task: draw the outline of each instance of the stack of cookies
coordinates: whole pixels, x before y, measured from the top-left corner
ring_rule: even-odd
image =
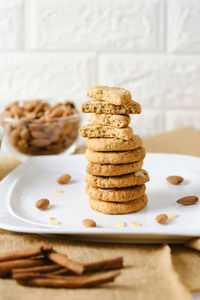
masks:
[[[144,159],[146,154],[145,150],[142,146],[142,140],[139,136],[134,134],[132,128],[129,127],[130,122],[130,118],[129,114],[139,114],[141,110],[140,104],[132,100],[130,92],[122,88],[101,86],[91,86],[88,90],[88,95],[93,100],[83,103],[82,110],[85,113],[91,113],[90,118],[91,124],[84,126],[80,129],[80,134],[84,137],[88,138],[86,144],[87,148],[86,152],[86,156],[89,162],[87,166],[86,185],[86,191],[90,198],[89,202],[92,209],[107,214],[125,214],[138,211],[142,209],[146,206],[148,201],[145,192],[145,183],[150,180],[147,171],[142,169]]]

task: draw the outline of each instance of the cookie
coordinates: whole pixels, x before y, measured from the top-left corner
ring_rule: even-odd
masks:
[[[86,193],[90,196],[90,198],[102,201],[115,202],[126,202],[137,199],[138,198],[142,196],[145,192],[146,188],[145,184],[126,188],[116,189],[106,189],[96,188],[91,186],[87,184],[85,188]]]
[[[88,101],[82,104],[82,112],[87,113],[107,114],[118,114],[116,115],[123,114],[140,114],[141,112],[141,108],[140,104],[132,100],[131,101],[130,103],[121,105],[114,105],[114,104],[103,101],[91,100],[92,101]]]
[[[135,162],[141,160],[143,160],[146,154],[145,148],[141,147],[134,150],[129,151],[113,152],[97,152],[87,149],[85,153],[86,157],[87,158],[89,162],[100,164],[126,164]]]
[[[103,100],[111,103],[117,105],[126,104],[130,102],[131,100],[131,95],[129,91],[123,88],[116,87],[100,86],[90,86],[88,89],[87,97],[88,96],[99,100]]]
[[[126,151],[135,149],[141,147],[143,142],[142,143],[142,139],[137,135],[133,135],[133,136],[131,139],[127,140],[118,139],[114,138],[100,138],[102,139],[96,138],[91,138],[87,139],[86,144],[87,148],[93,151]]]
[[[128,127],[126,128],[117,128],[106,126],[99,125],[95,124],[84,125],[80,130],[80,134],[84,137],[95,138],[116,138],[124,140],[128,140],[132,138],[133,136],[133,132],[132,128]]]
[[[111,165],[112,164],[103,165],[99,164],[91,163],[88,164],[86,170],[89,174],[97,176],[116,176],[123,175],[139,171],[142,168],[143,164],[143,160],[141,160],[136,162],[127,164]]]
[[[89,121],[90,121],[99,125],[115,127],[116,128],[122,128],[126,127],[130,124],[130,120],[131,120],[129,115],[121,115],[103,114],[98,114],[92,113],[90,116]]]
[[[145,194],[139,198],[135,200],[123,203],[118,203],[101,201],[94,199],[90,198],[89,201],[90,207],[95,210],[101,212],[105,214],[126,214],[138,211],[144,208],[147,204],[148,200],[146,195]]]
[[[103,176],[96,176],[89,174],[86,175],[86,182],[91,186],[101,188],[120,188],[127,187],[144,184],[145,183],[149,181],[149,176],[147,171],[142,169],[141,170],[127,175],[115,176],[101,177]]]

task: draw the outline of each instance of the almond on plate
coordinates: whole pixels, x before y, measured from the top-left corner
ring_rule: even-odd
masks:
[[[49,207],[50,201],[48,199],[44,198],[41,199],[36,201],[35,205],[38,209],[43,210],[47,209]]]
[[[185,205],[185,206],[187,205],[191,205],[195,204],[198,200],[198,197],[196,196],[188,196],[181,198],[176,201],[178,204]]]
[[[174,175],[175,176],[171,176],[167,177],[167,181],[171,184],[177,185],[181,183],[182,181],[183,183],[184,178],[180,176]]]
[[[86,227],[96,227],[96,222],[91,219],[84,219],[82,222],[82,224]]]
[[[62,184],[66,184],[70,181],[71,177],[69,174],[64,174],[60,176],[57,180],[58,183]]]
[[[168,215],[166,214],[160,214],[156,216],[155,221],[160,224],[162,224],[166,223],[166,222],[168,219]]]

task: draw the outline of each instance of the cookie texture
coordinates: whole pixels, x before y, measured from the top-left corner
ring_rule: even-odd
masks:
[[[83,126],[80,130],[80,134],[84,137],[95,138],[116,138],[124,140],[128,140],[132,138],[133,136],[133,132],[132,128],[128,127],[126,128],[115,128],[107,126],[104,126],[96,124],[91,124]]]
[[[86,140],[86,144],[87,148],[93,151],[124,151],[133,150],[142,146],[143,143],[141,138],[137,135],[133,135],[133,136],[131,139],[127,140],[118,139],[114,138],[100,138],[102,139],[96,138],[90,138]]]
[[[140,104],[135,101],[131,100],[131,102],[127,104],[119,105],[114,105],[114,104],[103,101],[91,100],[92,101],[88,101],[82,104],[82,112],[87,113],[107,114],[140,114],[141,112],[141,108]]]
[[[86,182],[91,186],[101,188],[120,188],[132,186],[139,185],[143,184],[149,181],[149,176],[147,171],[142,169],[141,170],[127,175],[115,176],[110,176],[106,177],[90,175],[91,174],[86,174]]]
[[[126,164],[135,162],[141,160],[143,160],[146,154],[145,148],[141,147],[134,150],[129,151],[113,152],[97,152],[87,149],[85,153],[86,157],[89,162],[100,164]]]
[[[136,212],[142,209],[147,205],[148,201],[146,194],[144,194],[144,195],[137,199],[124,203],[118,203],[101,201],[94,199],[90,198],[89,201],[90,207],[95,210],[101,212],[105,214],[126,214],[134,212]]]
[[[131,100],[131,95],[129,91],[123,88],[116,87],[100,86],[90,86],[88,89],[87,97],[88,96],[99,100],[103,100],[111,103],[117,105],[125,104],[130,102]]]
[[[92,175],[99,176],[116,176],[123,175],[139,171],[142,168],[143,164],[143,160],[141,160],[136,162],[127,164],[111,165],[112,164],[103,165],[99,164],[91,163],[88,164],[86,169],[87,173]]]
[[[103,114],[99,114],[91,113],[90,116],[89,121],[90,121],[99,125],[115,127],[116,128],[122,128],[126,127],[130,124],[130,120],[131,120],[129,115],[121,115]]]
[[[145,184],[140,185],[126,188],[116,189],[106,189],[96,188],[86,184],[85,190],[86,192],[90,197],[90,198],[102,201],[115,202],[126,202],[137,199],[138,198],[142,196],[145,192],[146,188]]]

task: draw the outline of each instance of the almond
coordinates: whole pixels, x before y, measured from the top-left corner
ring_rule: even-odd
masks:
[[[160,224],[162,224],[167,223],[165,222],[169,219],[168,218],[167,214],[160,214],[156,216],[155,221]]]
[[[58,108],[54,108],[50,114],[50,117],[53,118],[57,118],[63,116],[64,110],[62,107],[56,107]]]
[[[44,139],[48,138],[46,134],[42,131],[31,131],[32,138],[33,137],[37,139]]]
[[[58,183],[62,184],[66,184],[70,181],[71,177],[69,174],[64,174],[60,176],[57,180]]]
[[[50,140],[46,139],[34,139],[30,141],[31,146],[40,147],[44,147],[48,146],[51,142]]]
[[[49,207],[50,201],[48,199],[42,198],[44,199],[37,200],[35,204],[35,205],[38,209],[43,210],[47,209]]]
[[[86,227],[96,227],[96,222],[91,219],[84,219],[82,222],[82,224]]]
[[[188,196],[181,198],[176,201],[178,203],[182,205],[191,205],[195,204],[198,200],[198,197],[196,196]]]
[[[177,185],[181,183],[182,181],[183,183],[184,178],[180,176],[174,175],[175,176],[171,176],[167,177],[167,181],[172,184]]]

